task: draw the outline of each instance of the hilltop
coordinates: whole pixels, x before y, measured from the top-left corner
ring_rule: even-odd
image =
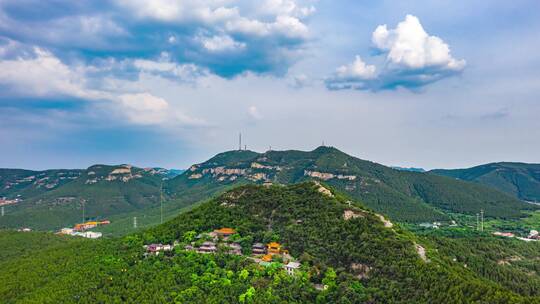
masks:
[[[540,164],[513,163],[511,162],[500,162],[487,164],[465,169],[438,169],[430,171],[432,173],[467,181],[471,181],[491,187],[512,195],[520,199],[533,202],[540,202]]]
[[[8,302],[71,303],[119,302],[232,303],[466,303],[476,302],[497,303],[538,303],[537,290],[520,291],[491,279],[479,275],[464,264],[442,255],[435,249],[446,250],[445,243],[436,244],[419,238],[359,203],[348,199],[330,187],[319,183],[309,182],[290,186],[266,186],[246,185],[235,188],[155,228],[119,239],[90,240],[51,237],[49,242],[41,241],[40,247],[19,255],[4,254],[5,248],[0,249],[0,256],[7,256],[7,262],[2,263],[0,297]],[[204,254],[184,249],[196,235],[228,226],[237,231],[232,238],[242,246],[243,255],[228,254],[220,250],[215,254]],[[284,271],[278,259],[268,264],[259,263],[249,257],[252,243],[278,241],[301,266],[292,276]],[[0,231],[0,238],[18,250],[44,237],[35,233],[21,234]],[[143,245],[156,242],[175,244],[175,250],[156,256],[143,254]]]

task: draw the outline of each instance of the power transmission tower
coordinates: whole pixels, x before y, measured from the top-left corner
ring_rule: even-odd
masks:
[[[85,201],[83,198],[82,203],[82,223],[86,222],[85,221]]]
[[[1,216],[3,217],[5,214],[4,206],[2,206],[1,209]]]
[[[479,213],[477,213],[476,216],[476,228],[478,232],[480,229]]]
[[[133,217],[133,228],[136,229],[137,227],[137,217]]]
[[[481,209],[480,218],[481,216],[481,231],[484,231],[484,211],[485,210]]]

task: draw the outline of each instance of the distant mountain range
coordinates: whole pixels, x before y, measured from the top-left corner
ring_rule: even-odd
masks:
[[[449,170],[439,169],[430,171],[431,173],[451,177],[462,180],[474,182],[488,186],[512,195],[520,199],[532,202],[540,202],[540,164],[534,164],[507,162],[487,164],[465,169],[457,169]]]
[[[54,229],[82,221],[84,213],[85,219],[102,219],[118,214],[124,214],[136,210],[148,208],[156,205],[159,201],[161,185],[169,178],[174,178],[180,172],[158,168],[139,168],[128,165],[109,166],[105,165],[95,165],[86,169],[37,171],[14,169],[0,169],[0,197],[5,197],[8,201],[17,198],[21,201],[9,206],[6,216],[0,219],[0,227],[12,227],[29,226],[39,229]]]
[[[55,229],[82,221],[82,209],[84,204],[86,218],[113,218],[110,230],[120,229],[116,224],[122,225],[122,229],[132,229],[132,217],[137,216],[140,223],[148,226],[161,222],[160,188],[163,187],[165,219],[174,216],[182,209],[210,198],[238,185],[247,184],[291,184],[312,180],[321,182],[335,189],[396,221],[408,222],[447,221],[456,213],[473,215],[484,208],[486,216],[510,219],[523,217],[525,211],[539,207],[525,203],[507,193],[473,182],[464,181],[435,174],[397,170],[375,163],[356,158],[331,147],[322,146],[312,151],[270,151],[263,153],[248,151],[230,151],[219,154],[205,162],[194,165],[180,175],[170,177],[181,172],[154,168],[143,169],[127,165],[113,166],[97,165],[84,170],[60,170],[34,171],[2,169],[0,179],[0,196],[13,197],[20,195],[23,201],[7,208],[8,215],[0,219],[0,227],[15,227],[28,226],[39,229]]]
[[[426,170],[422,168],[409,167],[405,167],[393,166],[391,168],[402,171],[420,172],[426,172]]]

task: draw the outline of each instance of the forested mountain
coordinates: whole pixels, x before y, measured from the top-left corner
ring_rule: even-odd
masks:
[[[447,176],[463,180],[476,182],[494,188],[512,195],[520,199],[533,202],[540,202],[540,164],[513,163],[509,162],[502,162],[487,164],[465,169],[452,169],[454,170],[436,169],[429,172],[440,175]]]
[[[101,165],[94,165],[85,170],[52,170],[41,172],[37,172],[18,170],[9,170],[11,178],[4,178],[4,185],[12,185],[7,190],[17,187],[21,189],[20,193],[22,201],[10,205],[6,215],[0,219],[0,227],[16,227],[27,226],[37,229],[56,229],[82,221],[83,215],[83,206],[85,219],[103,219],[118,214],[124,214],[136,210],[148,208],[154,206],[159,202],[160,188],[167,171],[163,169],[144,169],[126,165],[113,166]],[[11,192],[5,196],[14,196],[16,192]]]
[[[418,237],[358,203],[353,202],[324,184],[304,183],[290,186],[263,186],[245,185],[229,191],[164,224],[144,232],[119,239],[88,240],[35,233],[0,232],[0,242],[9,245],[0,247],[0,297],[6,303],[283,303],[540,303],[539,290],[532,285],[516,286],[504,274],[506,264],[495,264],[488,274],[482,274],[482,263],[488,259],[480,253],[468,251],[460,240],[435,242],[430,236]],[[243,255],[232,255],[220,250],[215,254],[203,254],[185,250],[195,235],[223,227],[233,227],[237,232],[231,238],[242,246]],[[249,257],[252,243],[278,241],[301,266],[294,275],[286,274],[277,258],[271,264],[261,264]],[[173,243],[179,241],[173,252],[144,257],[142,245],[157,242]],[[538,244],[531,244],[526,256],[532,260],[538,257]],[[538,268],[529,268],[527,273],[533,283],[538,279]],[[455,246],[459,250],[451,251],[449,246]],[[498,267],[501,275],[496,276]]]
[[[524,203],[504,193],[482,185],[427,173],[403,171],[353,157],[331,147],[320,147],[312,151],[270,151],[263,153],[248,151],[232,151],[221,153],[207,161],[192,166],[182,174],[170,179],[173,173],[164,169],[142,169],[126,165],[116,166],[95,165],[85,170],[52,170],[41,172],[18,170],[5,170],[0,182],[4,185],[4,196],[13,197],[20,194],[23,201],[9,206],[8,215],[0,219],[0,227],[14,227],[29,226],[33,228],[49,230],[72,225],[82,219],[82,207],[84,203],[86,218],[113,218],[113,222],[108,228],[109,232],[126,231],[132,226],[132,217],[138,217],[141,224],[147,227],[160,222],[159,188],[163,182],[164,207],[165,217],[170,219],[182,209],[218,194],[232,187],[248,183],[263,184],[291,184],[308,180],[323,181],[373,209],[388,216],[394,220],[409,222],[424,222],[450,220],[449,213],[474,214],[484,208],[486,216],[513,219],[524,216],[523,210],[539,208],[533,205]]]
[[[320,147],[310,152],[296,151],[270,151],[260,154],[249,151],[233,151],[222,153],[203,163],[192,166],[186,173],[170,181],[168,189],[172,196],[182,196],[188,189],[212,193],[238,183],[273,183],[290,184],[311,179],[324,181],[379,212],[386,214],[395,220],[417,222],[448,219],[446,212],[473,214],[484,208],[487,216],[506,218],[517,218],[522,216],[522,210],[532,207],[504,193],[476,184],[425,173],[401,171],[350,156],[332,147]]]
[[[13,199],[18,197],[24,199],[36,196],[43,193],[56,189],[63,185],[72,181],[80,176],[84,170],[74,169],[72,170],[66,169],[38,171],[19,169],[0,169],[0,197],[5,197],[9,199]]]

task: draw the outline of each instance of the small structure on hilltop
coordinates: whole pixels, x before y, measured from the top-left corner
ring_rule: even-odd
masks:
[[[267,250],[268,254],[280,254],[281,252],[281,244],[280,244],[276,242],[272,242],[267,244]]]
[[[252,253],[253,255],[257,255],[266,254],[266,248],[264,244],[260,243],[254,243],[252,247]]]
[[[294,275],[299,268],[300,268],[301,264],[298,262],[289,262],[288,264],[284,266],[284,267],[289,275]]]
[[[540,235],[538,231],[536,230],[531,230],[528,236],[529,239],[533,239],[540,240]]]

